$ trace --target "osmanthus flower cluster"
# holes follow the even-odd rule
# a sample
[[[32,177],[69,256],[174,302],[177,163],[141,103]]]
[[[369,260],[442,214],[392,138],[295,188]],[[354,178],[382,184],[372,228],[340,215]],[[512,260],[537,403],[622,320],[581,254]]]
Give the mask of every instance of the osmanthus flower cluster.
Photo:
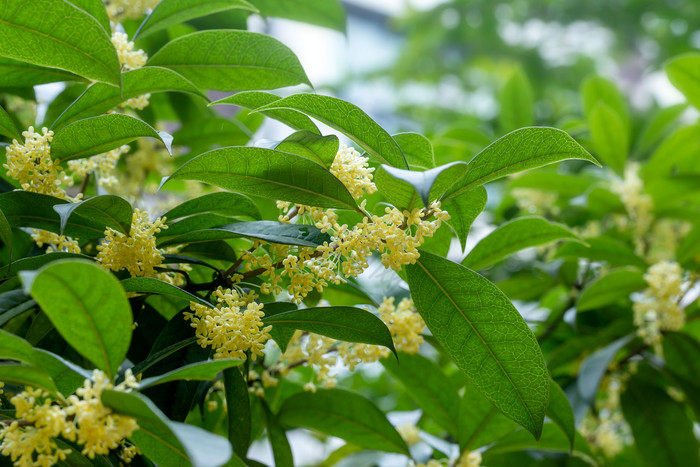
[[[80,445],[83,454],[91,459],[98,455],[105,455],[114,450],[119,449],[123,460],[128,463],[139,451],[124,440],[139,428],[136,420],[130,417],[117,414],[103,405],[100,398],[103,391],[107,389],[128,392],[139,386],[135,378],[128,369],[124,381],[115,386],[101,370],[94,370],[92,377],[86,380],[81,388],[64,400],[57,400],[46,391],[29,387],[10,398],[15,410],[15,420],[8,424],[0,424],[0,453],[9,457],[15,465],[23,467],[37,466],[49,467],[66,458],[71,450],[59,447],[56,440],[63,439]]]

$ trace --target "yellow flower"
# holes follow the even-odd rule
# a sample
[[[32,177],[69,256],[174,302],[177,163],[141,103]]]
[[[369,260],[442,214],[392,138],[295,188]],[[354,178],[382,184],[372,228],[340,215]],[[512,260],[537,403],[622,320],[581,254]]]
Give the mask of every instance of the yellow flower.
[[[126,268],[133,277],[154,277],[158,275],[154,268],[161,266],[163,259],[162,253],[156,246],[156,239],[154,235],[162,229],[168,228],[164,224],[165,218],[159,218],[150,223],[146,212],[135,209],[132,218],[132,224],[128,236],[109,228],[105,232],[105,237],[97,247],[98,252],[96,259],[104,268],[114,271],[119,271]]]
[[[120,32],[114,32],[112,35],[111,40],[117,51],[120,64],[123,70],[128,71],[141,68],[146,64],[148,58],[146,54],[143,50],[134,51],[134,43],[128,40],[128,36],[124,33]]]
[[[192,326],[196,331],[197,343],[203,347],[212,347],[215,351],[214,359],[238,358],[243,360],[247,359],[246,352],[250,352],[253,360],[263,355],[264,344],[270,337],[269,333],[271,326],[264,326],[261,319],[264,315],[263,305],[255,302],[255,297],[253,293],[241,294],[236,290],[219,288],[212,294],[217,300],[217,306],[213,309],[195,302],[191,302],[190,307],[192,313],[185,313],[185,319],[190,320]]]
[[[37,229],[32,229],[31,237],[40,249],[45,245],[47,246],[47,252],[61,252],[80,253],[81,251],[78,240],[64,235],[59,235],[49,231]]]
[[[477,451],[473,451],[465,450],[462,454],[458,460],[454,465],[454,467],[478,467],[481,465],[482,459],[481,453]]]
[[[334,159],[330,168],[330,172],[344,184],[354,198],[358,199],[367,194],[371,194],[376,191],[376,187],[372,181],[374,168],[370,168],[368,162],[368,158],[363,157],[353,148],[343,145],[339,150]]]
[[[418,443],[422,441],[419,429],[415,425],[411,424],[404,424],[396,428],[398,432],[404,440],[408,446],[411,446]]]
[[[130,146],[124,145],[120,147],[104,153],[93,156],[88,158],[73,160],[67,162],[69,170],[75,175],[85,177],[89,173],[95,171],[99,186],[110,186],[115,185],[118,181],[115,175],[115,170],[120,156],[126,153],[130,150]]]
[[[149,10],[150,10],[156,7],[160,0],[104,0],[105,6],[109,17],[112,22],[116,23],[123,19],[139,19]]]

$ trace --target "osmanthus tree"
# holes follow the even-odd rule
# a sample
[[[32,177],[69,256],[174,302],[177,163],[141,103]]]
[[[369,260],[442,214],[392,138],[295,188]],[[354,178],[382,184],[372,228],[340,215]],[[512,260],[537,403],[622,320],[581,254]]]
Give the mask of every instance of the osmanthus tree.
[[[275,39],[243,30],[248,14],[285,17],[343,30],[344,14],[337,2],[272,0],[101,2],[97,0],[0,0],[1,135],[7,142],[1,192],[0,379],[4,384],[0,425],[0,462],[18,465],[261,465],[247,457],[251,442],[265,435],[272,447],[276,466],[294,465],[286,431],[300,426],[347,442],[324,462],[328,466],[351,455],[367,466],[392,453],[411,465],[505,465],[530,461],[602,463],[596,411],[577,433],[573,409],[559,383],[578,388],[579,399],[591,405],[608,366],[620,350],[634,345],[607,379],[627,384],[621,406],[645,459],[664,465],[660,451],[681,466],[698,460],[686,407],[671,399],[662,388],[683,390],[692,409],[695,386],[697,339],[664,320],[683,311],[689,276],[671,262],[647,268],[649,204],[631,170],[623,181],[605,188],[605,175],[581,169],[596,159],[564,131],[545,127],[522,127],[485,146],[473,159],[436,166],[431,141],[416,133],[391,135],[352,103],[311,92],[281,96],[262,91],[310,83],[294,53]],[[618,208],[604,236],[591,238],[541,217],[511,221],[480,242],[461,265],[445,258],[454,236],[464,246],[472,221],[486,207],[486,184],[502,177],[568,159],[581,159],[578,176],[534,171],[512,181],[525,189],[559,189],[565,196],[588,195],[589,205],[565,203],[557,217],[578,226]],[[692,184],[695,158],[677,154],[694,140],[687,129],[649,163],[648,176],[658,183],[653,215],[673,219],[698,213]],[[627,148],[617,141],[631,125],[609,85],[597,81],[586,106],[594,148],[600,159],[622,174]],[[568,240],[557,251],[558,280],[543,271],[502,280],[499,288],[476,271],[543,240]],[[540,297],[553,316],[538,338],[508,298]],[[409,285],[410,297],[396,289],[369,289],[361,274],[371,267],[392,270]],[[264,117],[288,124],[291,135],[269,147],[255,147],[253,135]],[[380,361],[392,378],[366,382],[358,372],[334,388],[338,368]],[[42,110],[42,130],[35,131],[34,85],[65,81],[65,89]],[[393,426],[385,411],[421,408],[419,425]],[[635,341],[630,308],[619,308],[633,287],[646,290],[634,306],[640,338]],[[651,123],[646,142],[652,148],[673,117],[672,111]],[[694,267],[697,254],[695,226],[678,261]],[[579,327],[564,329],[563,311],[577,304]],[[355,147],[341,146],[337,136],[321,134],[315,120],[346,136]],[[633,379],[621,376],[640,352],[645,358]],[[571,359],[599,346],[577,372]],[[211,103],[208,91],[237,92]],[[605,262],[625,268],[600,271]],[[692,74],[680,74],[691,90]],[[662,334],[666,366],[659,351]]]

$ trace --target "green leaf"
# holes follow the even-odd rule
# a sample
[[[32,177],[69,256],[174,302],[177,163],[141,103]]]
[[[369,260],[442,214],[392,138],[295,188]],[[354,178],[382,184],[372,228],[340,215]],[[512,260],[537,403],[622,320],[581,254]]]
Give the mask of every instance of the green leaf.
[[[700,53],[688,53],[673,58],[664,64],[664,68],[670,81],[688,100],[693,105],[700,109]]]
[[[428,170],[436,166],[434,150],[430,140],[423,135],[417,133],[407,132],[392,135],[392,137],[400,147],[405,157],[410,169]]]
[[[651,157],[642,168],[641,173],[644,179],[648,181],[659,179],[665,179],[683,172],[678,168],[688,161],[696,161],[700,154],[700,142],[697,137],[700,125],[695,125],[680,127],[664,140],[653,153]],[[688,172],[694,172],[693,168]]]
[[[320,136],[314,132],[306,130],[299,130],[286,138],[275,147],[276,150],[291,153],[308,159],[318,163],[328,169],[330,168],[338,152],[339,146],[339,141],[336,135]]]
[[[409,185],[408,190],[401,190],[408,196],[392,196],[401,200],[397,203],[393,202],[396,206],[410,208],[414,205],[415,199],[415,193],[409,188],[412,187],[419,196],[424,206],[428,207],[432,198],[441,196],[455,181],[463,176],[467,166],[463,161],[457,161],[421,172],[401,169],[383,165],[377,175],[377,181],[378,185],[381,172],[385,172],[395,179]],[[389,194],[379,189],[386,196]],[[436,190],[432,191],[435,186]]]
[[[408,354],[401,352],[398,361],[391,359],[382,359],[381,363],[387,371],[402,382],[408,395],[418,404],[426,415],[431,418],[440,426],[456,437],[458,433],[458,419],[455,408],[459,406],[460,399],[456,389],[450,380],[434,362],[418,354]]]
[[[279,327],[283,327],[311,332],[346,342],[355,342],[385,346],[396,354],[390,331],[381,319],[369,312],[358,308],[343,306],[335,306],[333,307],[314,307],[295,310],[263,317],[263,323]]]
[[[287,0],[283,1],[267,0],[250,0],[260,11],[263,16],[278,17],[334,29],[344,33],[346,29],[346,21],[344,8],[339,0]]]
[[[110,228],[128,235],[131,228],[133,209],[127,200],[115,195],[99,195],[77,203],[57,204],[52,207],[59,214],[60,220],[60,232],[63,233],[70,218],[74,213],[79,213],[105,226],[105,228]]]
[[[56,394],[58,391],[55,384],[48,374],[43,369],[35,367],[15,364],[0,364],[0,381],[8,384],[12,384],[22,386],[29,386],[46,390],[52,394]]]
[[[105,8],[105,4],[100,0],[66,0],[68,1],[89,14],[98,21],[106,32],[111,32],[109,17]]]
[[[282,99],[278,96],[264,92],[248,91],[250,92],[240,92],[214,102],[209,105],[234,105],[253,110],[261,114],[279,121],[296,130],[304,130],[321,135],[320,132],[311,119],[305,115],[294,110],[282,109],[275,109],[262,111],[257,109]]]
[[[246,196],[237,193],[223,192],[214,192],[192,199],[186,201],[166,212],[163,216],[171,220],[202,213],[215,213],[230,216],[246,216],[255,219],[260,219],[261,215],[259,210],[253,200]]]
[[[280,348],[283,353],[285,353],[289,343],[293,337],[297,329],[280,326],[273,326],[270,331],[270,335]],[[288,302],[273,302],[264,304],[263,311],[267,317],[295,310],[298,308],[295,304]]]
[[[649,384],[633,376],[626,384],[626,389],[621,398],[622,408],[624,415],[632,430],[635,440],[635,445],[646,465],[653,466],[662,465],[666,466],[691,467],[700,466],[700,458],[698,452],[698,442],[693,433],[693,425],[686,415],[686,411],[683,405],[673,400],[660,388]]]
[[[159,465],[178,467],[215,467],[223,465],[229,460],[232,454],[231,446],[224,438],[194,426],[170,421],[149,399],[138,393],[129,393],[112,390],[104,390],[101,395],[102,403],[116,412],[136,419],[139,427],[129,438],[150,460]]]
[[[465,267],[435,255],[423,252],[417,263],[406,267],[409,287],[418,310],[436,339],[468,377],[471,383],[507,416],[518,422],[536,437],[540,435],[549,397],[549,379],[542,354],[534,336],[520,314],[502,292],[488,280]]]
[[[165,68],[149,66],[123,73],[122,78],[122,89],[102,83],[96,83],[91,86],[76,100],[62,112],[50,127],[55,130],[78,120],[103,114],[116,107],[127,100],[144,94],[171,91],[187,93],[207,99],[206,95],[188,80],[174,71]]]
[[[544,295],[557,284],[556,279],[539,269],[532,271],[520,271],[503,280],[496,283],[498,287],[509,299],[514,300],[535,301]]]
[[[35,354],[36,358],[39,362],[38,366],[48,373],[53,380],[60,393],[65,394],[73,394],[76,389],[84,385],[85,379],[92,379],[92,371],[88,371],[82,368],[58,355],[43,349],[37,348]]]
[[[120,67],[117,53],[106,31],[97,20],[81,9],[66,1],[60,0],[38,0],[30,2],[20,2],[9,0],[0,0],[0,55],[33,64],[66,70],[96,81],[106,82],[115,85],[120,85]]]
[[[615,341],[590,355],[581,363],[577,380],[577,386],[578,392],[585,402],[592,405],[595,399],[600,383],[610,364],[620,350],[635,337],[634,335],[629,335]]]
[[[161,185],[171,180],[197,180],[244,194],[320,207],[358,210],[355,200],[342,183],[323,167],[302,157],[267,149],[250,147],[234,147],[214,150],[203,154],[187,162],[163,181]]]
[[[11,290],[0,294],[0,326],[2,326],[15,317],[31,309],[36,306],[36,302],[28,295],[25,294],[23,290]]]
[[[318,120],[344,134],[351,139],[368,153],[369,158],[381,163],[396,167],[408,168],[408,164],[399,146],[387,132],[358,107],[350,103],[334,97],[314,94],[296,94],[273,102],[255,110],[256,112],[282,109],[298,111]]]
[[[502,137],[487,147],[474,157],[469,163],[467,172],[463,179],[456,183],[446,198],[453,198],[470,189],[507,175],[569,159],[581,159],[599,165],[595,159],[566,132],[554,128],[540,127],[531,127],[517,130]]]
[[[240,236],[254,238],[274,243],[312,247],[314,248],[327,242],[330,243],[331,239],[329,234],[321,232],[316,226],[300,224],[289,224],[276,221],[253,221],[249,222],[242,222],[225,225],[219,229],[225,230],[236,234]]]
[[[611,81],[605,78],[598,76],[591,76],[584,81],[581,88],[581,92],[584,114],[589,120],[596,106],[600,104],[604,104],[609,107],[611,111],[619,117],[623,125],[625,135],[627,135],[631,126],[630,120],[630,116],[625,97],[615,84]]]
[[[139,389],[143,389],[160,384],[163,384],[172,381],[180,380],[213,381],[221,371],[242,364],[241,360],[224,359],[192,363],[163,374],[144,379],[139,382]]]
[[[65,260],[47,265],[35,272],[23,272],[20,276],[26,288],[52,322],[59,334],[79,353],[105,372],[112,379],[125,358],[131,340],[132,312],[125,294],[119,282],[111,273],[92,263],[79,260]]]
[[[12,228],[27,227],[48,230],[56,233],[60,232],[60,219],[58,214],[53,208],[57,205],[69,203],[64,200],[52,196],[18,190],[0,194],[0,208]],[[99,222],[76,214],[67,222],[64,233],[69,236],[82,239],[100,238],[104,236],[104,229]]]
[[[21,142],[24,140],[21,133],[17,128],[14,122],[10,116],[5,110],[4,108],[0,106],[0,135],[4,135],[11,139],[15,139]]]
[[[175,342],[172,344],[153,352],[143,361],[136,365],[132,368],[133,374],[136,375],[143,373],[157,363],[176,352],[183,349],[197,341],[197,336],[193,336],[186,339]]]
[[[545,169],[540,169],[524,173],[515,178],[509,179],[509,184],[510,188],[530,188],[538,190],[555,192],[562,196],[575,197],[580,195],[587,191],[596,180],[579,173],[575,175],[562,174]]]
[[[602,103],[598,103],[593,109],[589,119],[590,129],[596,154],[602,163],[607,164],[618,173],[622,173],[624,170],[625,162],[629,154],[629,139],[622,120],[610,107]]]
[[[471,384],[467,384],[459,405],[458,415],[459,431],[458,438],[460,450],[472,450],[491,443],[516,429],[518,425],[513,421],[505,416],[495,407]]]
[[[501,129],[504,133],[510,132],[519,128],[534,125],[534,110],[535,105],[534,92],[527,76],[521,68],[517,68],[506,82],[499,96],[500,111],[498,116]]]
[[[276,467],[294,467],[292,451],[284,429],[263,399],[261,401],[268,437],[272,448]]]
[[[457,197],[443,199],[441,203],[441,209],[445,210],[450,214],[451,218],[447,222],[453,229],[459,238],[462,250],[466,245],[466,241],[472,224],[479,214],[484,210],[487,200],[487,194],[486,190],[482,185],[472,190],[463,192]]]
[[[462,264],[474,270],[479,270],[495,264],[508,256],[525,248],[542,245],[554,241],[563,239],[581,241],[577,235],[563,225],[550,222],[542,217],[526,217],[513,220],[501,225],[478,243],[469,253]]]
[[[140,137],[152,137],[162,141],[168,151],[171,152],[170,145],[173,138],[168,134],[154,129],[140,119],[123,114],[109,114],[76,121],[56,132],[51,145],[51,154],[53,159],[59,159],[63,162],[70,160],[87,157],[117,148]]]
[[[682,114],[688,109],[688,104],[682,103],[659,109],[647,123],[640,133],[637,144],[636,152],[644,153],[650,150],[664,138],[677,123]]]
[[[18,361],[18,362],[33,366],[39,366],[35,350],[30,343],[20,337],[2,330],[0,328],[0,359],[6,359]]]
[[[577,308],[579,312],[597,309],[607,305],[615,303],[622,299],[628,298],[631,293],[646,288],[647,284],[643,277],[643,273],[638,270],[626,268],[612,271],[595,279],[594,281],[587,285],[579,297],[577,304]]]
[[[12,229],[9,222],[4,214],[0,208],[0,239],[7,248],[8,250],[9,262],[8,267],[12,266],[13,236]]]
[[[569,439],[572,450],[575,444],[576,430],[573,410],[564,392],[558,384],[550,379],[550,396],[549,405],[547,411],[547,416],[555,423],[559,426]]]
[[[369,449],[390,452],[395,452],[409,455],[408,449],[404,441],[382,412],[369,400],[357,394],[348,391],[337,389],[319,390],[315,393],[300,392],[293,395],[284,401],[278,413],[279,420],[282,424],[316,430],[329,435],[339,437],[350,443]]]
[[[121,284],[126,292],[130,292],[156,294],[183,300],[190,302],[195,302],[211,308],[213,307],[209,302],[176,286],[155,278],[147,277],[133,277],[122,280]]]
[[[700,343],[695,339],[689,335],[681,332],[668,332],[664,334],[663,343],[664,356],[667,368],[672,372],[677,375],[696,385],[700,385]]]
[[[48,83],[62,81],[87,81],[86,79],[72,73],[54,68],[47,68],[20,61],[5,57],[0,57],[0,87],[16,87],[31,86]]]
[[[575,242],[567,242],[559,246],[553,258],[586,258],[595,261],[604,261],[608,263],[612,266],[626,266],[628,265],[646,269],[647,265],[645,261],[634,253],[632,249],[624,243],[616,239],[602,236],[585,239],[587,244]]]
[[[251,411],[250,407],[248,385],[238,368],[229,368],[223,372],[224,383],[228,417],[228,438],[236,454],[245,459],[251,439]]]
[[[188,20],[231,9],[243,9],[253,12],[257,12],[256,8],[252,5],[244,0],[209,0],[203,3],[199,0],[163,0],[158,4],[143,22],[136,33],[134,34],[133,39],[146,37],[154,33],[168,28],[175,25],[181,24]]]
[[[38,269],[46,264],[63,259],[75,259],[94,260],[90,256],[79,254],[63,252],[54,252],[52,253],[23,258],[1,268],[0,269],[0,279],[10,278],[16,276],[21,271],[29,271]]]
[[[271,89],[300,84],[307,84],[311,85],[298,59],[290,49],[280,42],[266,35],[244,31],[230,30],[197,31],[169,42],[153,55],[148,62],[148,66],[160,66],[175,70],[201,88],[222,91],[234,91]]]

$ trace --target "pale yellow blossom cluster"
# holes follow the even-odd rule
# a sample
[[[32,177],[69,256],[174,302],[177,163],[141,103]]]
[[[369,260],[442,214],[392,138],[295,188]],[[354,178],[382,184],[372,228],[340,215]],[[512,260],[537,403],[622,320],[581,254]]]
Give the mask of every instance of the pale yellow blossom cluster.
[[[551,214],[555,215],[559,213],[559,208],[555,205],[558,199],[558,195],[553,192],[547,192],[540,190],[528,188],[515,188],[510,192],[515,199],[517,207],[521,210],[530,214],[544,215]]]
[[[127,198],[135,198],[141,195],[146,188],[146,180],[149,173],[154,173],[160,176],[165,175],[170,169],[167,158],[163,157],[162,150],[159,149],[156,140],[148,138],[142,138],[137,141],[137,149],[132,153],[125,157],[125,171],[119,179],[119,184],[110,187],[110,191]],[[199,182],[188,182],[187,191],[188,195],[193,198],[197,196],[191,185]]]
[[[128,236],[109,227],[105,232],[105,237],[97,247],[98,251],[96,258],[99,263],[105,268],[113,271],[128,270],[132,277],[155,277],[159,274],[154,269],[163,263],[163,254],[156,246],[156,239],[154,235],[162,229],[168,228],[164,223],[166,218],[159,218],[151,223],[146,212],[135,209],[132,218],[132,223]]]
[[[370,168],[368,162],[368,158],[363,157],[353,148],[342,145],[335,157],[329,171],[345,185],[356,200],[362,197],[366,194],[373,194],[377,189],[372,181],[374,168]]]
[[[59,235],[53,232],[39,229],[32,229],[31,237],[40,249],[46,245],[48,253],[57,252],[82,253],[78,240],[64,235]]]
[[[477,451],[473,451],[465,450],[457,461],[454,465],[454,467],[481,467],[482,457],[481,453]]]
[[[420,430],[414,425],[409,423],[396,427],[397,431],[409,447],[410,446],[420,443],[422,440],[420,434]]]
[[[637,327],[637,334],[647,343],[653,346],[657,352],[661,354],[662,331],[677,331],[685,324],[685,313],[680,303],[683,293],[683,271],[678,263],[667,261],[662,261],[651,266],[644,276],[648,286],[640,297],[633,298],[634,322]]]
[[[115,23],[119,22],[123,19],[139,19],[150,10],[154,8],[161,0],[103,0],[110,20]]]
[[[614,180],[611,184],[611,191],[619,196],[626,209],[628,216],[627,218],[615,217],[621,228],[625,229],[631,227],[635,246],[635,250],[638,254],[643,255],[645,249],[644,238],[650,227],[653,221],[653,201],[650,195],[644,193],[644,185],[642,180],[639,176],[639,163],[630,163],[625,167],[624,177],[620,180]]]
[[[123,447],[126,455],[124,459],[130,459],[138,452],[134,446],[126,447],[123,440],[139,428],[135,419],[113,413],[111,409],[103,405],[101,401],[102,390],[109,389],[127,392],[138,386],[135,377],[127,370],[124,382],[116,386],[99,370],[95,370],[91,378],[62,404],[56,403],[49,394],[41,390],[29,387],[10,399],[15,408],[15,415],[18,420],[0,429],[0,453],[10,458],[14,465],[22,467],[38,466],[47,467],[65,459],[70,450],[59,448],[55,440],[58,436],[82,446],[82,453],[92,459],[97,455],[107,455],[109,451]]]
[[[235,289],[224,289],[220,287],[212,293],[218,302],[214,309],[191,301],[190,308],[193,313],[185,312],[185,319],[191,321],[191,326],[195,329],[198,344],[204,347],[212,347],[215,351],[214,359],[236,358],[245,360],[247,351],[253,360],[263,355],[264,344],[270,337],[269,332],[272,326],[264,326],[260,318],[264,317],[263,305],[255,302],[256,295],[252,292],[242,293]]]
[[[275,369],[285,375],[289,370],[289,365],[303,363],[316,369],[316,379],[326,388],[333,387],[336,383],[333,373],[334,367],[341,363],[352,371],[358,364],[375,362],[390,355],[390,350],[386,347],[361,343],[342,342],[323,336],[297,331],[289,344],[281,362]],[[413,302],[409,299],[403,299],[398,306],[394,306],[394,297],[385,298],[377,311],[379,316],[388,328],[392,336],[396,350],[411,354],[417,353],[423,341],[422,333],[426,326],[422,318],[415,310]],[[315,386],[311,384],[307,390],[315,390]]]
[[[123,71],[129,71],[141,68],[146,64],[148,58],[146,53],[141,49],[134,51],[134,43],[128,40],[128,36],[124,33],[116,31],[112,33],[111,40],[117,51],[119,62]],[[129,107],[140,111],[149,105],[150,94],[144,94],[139,96],[131,98],[119,105],[123,108]]]
[[[118,183],[115,173],[116,166],[121,156],[130,150],[130,146],[124,145],[118,148],[88,158],[73,160],[67,162],[69,170],[75,175],[85,177],[89,173],[94,171],[99,185],[107,187],[112,186]]]
[[[613,412],[603,411],[597,416],[590,414],[586,416],[579,427],[579,431],[587,440],[589,444],[594,450],[602,452],[608,458],[613,458],[623,450],[625,446],[631,443],[631,431],[620,410],[617,410]]]
[[[7,162],[2,166],[7,170],[7,174],[18,181],[22,189],[26,191],[54,196],[66,200],[75,201],[66,194],[61,184],[72,185],[72,179],[65,174],[58,161],[51,158],[50,143],[53,138],[53,132],[44,127],[41,134],[35,132],[33,127],[22,133],[25,139],[24,145],[16,140],[6,149]]]

